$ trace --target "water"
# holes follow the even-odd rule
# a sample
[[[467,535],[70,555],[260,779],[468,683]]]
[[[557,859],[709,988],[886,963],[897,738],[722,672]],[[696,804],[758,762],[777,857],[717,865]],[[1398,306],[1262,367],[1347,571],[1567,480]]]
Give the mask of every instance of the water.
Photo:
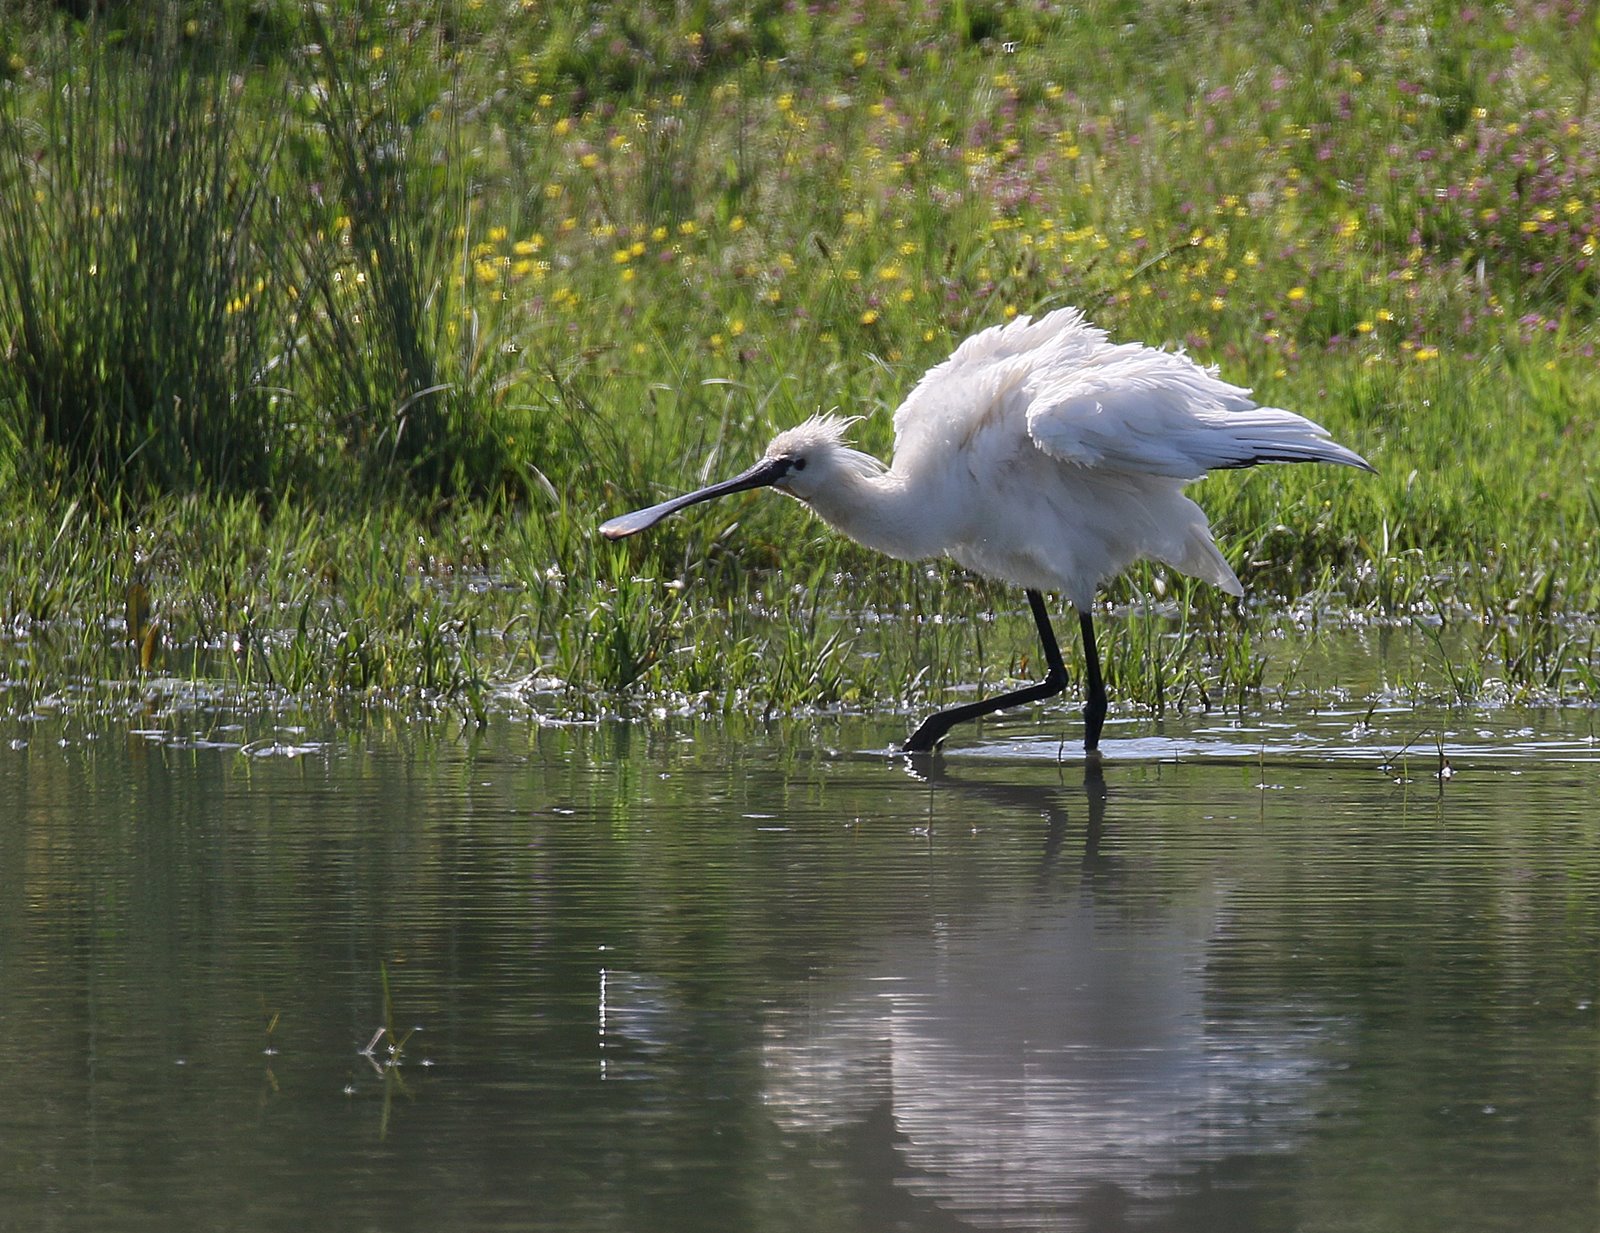
[[[1397,712],[1274,716],[1248,725],[1113,723],[1101,777],[1038,733],[1066,720],[1025,718],[962,735],[944,762],[916,767],[875,756],[905,725],[838,720],[749,730],[665,723],[555,729],[498,718],[485,733],[398,723],[320,729],[178,711],[134,723],[37,715],[0,725],[0,1229],[711,1230],[1584,1230],[1600,1227],[1600,760],[1590,712],[1426,716]]]

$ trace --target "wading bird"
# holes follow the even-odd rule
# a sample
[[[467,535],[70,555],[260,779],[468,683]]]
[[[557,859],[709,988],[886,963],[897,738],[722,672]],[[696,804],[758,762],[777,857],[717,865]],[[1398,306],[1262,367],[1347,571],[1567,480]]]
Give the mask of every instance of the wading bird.
[[[1069,682],[1042,593],[1061,592],[1078,612],[1086,662],[1085,751],[1096,753],[1107,707],[1091,615],[1096,588],[1142,558],[1151,558],[1241,597],[1243,587],[1213,542],[1206,516],[1181,490],[1211,469],[1240,468],[1266,462],[1329,462],[1373,470],[1361,456],[1332,441],[1323,427],[1293,412],[1258,406],[1245,391],[1181,354],[1136,343],[1115,344],[1070,307],[1033,320],[1024,315],[976,334],[924,375],[894,415],[894,457],[889,465],[844,444],[851,418],[822,414],[777,435],[757,464],[731,479],[605,522],[599,530],[610,540],[637,534],[686,506],[768,485],[802,502],[834,529],[893,558],[910,561],[945,556],[983,576],[1024,588],[1042,643],[1049,674],[1038,684],[937,712],[923,722],[902,747],[907,752],[930,752],[957,723],[1061,693]]]

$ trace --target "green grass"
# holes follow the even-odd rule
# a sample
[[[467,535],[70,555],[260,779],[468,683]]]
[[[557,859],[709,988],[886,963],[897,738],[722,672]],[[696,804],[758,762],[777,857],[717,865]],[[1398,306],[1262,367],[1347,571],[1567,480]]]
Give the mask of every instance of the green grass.
[[[890,411],[920,372],[974,328],[1073,302],[1118,336],[1183,347],[1273,403],[1306,412],[1375,462],[1380,475],[1286,466],[1214,477],[1196,489],[1249,593],[1245,618],[1218,593],[1143,569],[1111,588],[1104,655],[1114,695],[1154,709],[1258,705],[1263,687],[1291,690],[1265,635],[1289,620],[1440,627],[1438,648],[1412,685],[1447,698],[1594,699],[1597,669],[1596,246],[1600,241],[1596,5],[1485,7],[1325,4],[1306,26],[1302,5],[1101,3],[1048,12],[982,5],[913,8],[888,23],[851,4],[817,12],[772,5],[631,6],[336,5],[309,25],[294,5],[129,7],[82,26],[46,7],[0,31],[8,171],[0,172],[0,479],[14,495],[0,543],[1,654],[16,708],[76,685],[137,693],[162,674],[255,693],[485,713],[498,704],[586,714],[656,707],[718,712],[931,704],[955,686],[1035,671],[1020,598],[942,566],[897,566],[833,538],[789,502],[757,496],[702,507],[620,547],[593,536],[601,519],[743,465],[776,429],[832,406],[861,415],[860,443],[887,454]]]

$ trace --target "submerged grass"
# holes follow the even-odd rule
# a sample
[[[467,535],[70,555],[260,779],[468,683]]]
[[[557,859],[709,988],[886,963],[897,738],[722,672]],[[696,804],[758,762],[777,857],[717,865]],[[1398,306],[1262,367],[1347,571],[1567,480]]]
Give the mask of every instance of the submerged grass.
[[[832,406],[859,415],[862,446],[887,454],[890,407],[962,335],[1013,315],[1078,302],[1118,337],[1182,346],[1273,403],[1306,412],[1374,461],[1379,477],[1304,466],[1216,476],[1196,488],[1250,597],[1245,606],[1152,568],[1109,588],[1103,654],[1113,696],[1154,710],[1235,707],[1303,686],[1272,631],[1397,626],[1438,631],[1404,688],[1447,698],[1595,698],[1600,510],[1596,474],[1600,101],[1591,96],[1600,32],[1593,4],[1507,5],[1465,16],[1445,3],[1299,5],[1102,3],[1055,11],[907,5],[888,23],[863,6],[593,6],[586,14],[425,4],[148,8],[75,25],[49,6],[5,31],[3,172],[0,177],[0,477],[13,495],[0,541],[4,670],[17,708],[75,686],[183,677],[230,688],[484,713],[501,704],[583,715],[647,707],[708,711],[929,705],[960,689],[1038,671],[1020,598],[943,566],[892,564],[833,538],[789,503],[757,496],[702,507],[620,547],[595,540],[598,520],[742,465],[776,428]]]

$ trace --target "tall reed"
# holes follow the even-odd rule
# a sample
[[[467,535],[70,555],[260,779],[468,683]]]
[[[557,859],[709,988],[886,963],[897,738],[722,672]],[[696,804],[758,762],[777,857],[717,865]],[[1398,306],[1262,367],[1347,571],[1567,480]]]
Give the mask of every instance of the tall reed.
[[[0,374],[2,410],[37,479],[89,486],[101,494],[205,487],[266,493],[279,477],[274,450],[281,437],[271,376],[286,340],[275,332],[280,291],[258,251],[278,243],[266,189],[283,128],[280,114],[247,104],[244,83],[212,61],[209,42],[187,32],[173,3],[117,45],[103,38],[59,35],[44,45],[52,88],[26,113],[13,90],[1,92],[4,121],[0,126],[0,329],[10,348]]]

